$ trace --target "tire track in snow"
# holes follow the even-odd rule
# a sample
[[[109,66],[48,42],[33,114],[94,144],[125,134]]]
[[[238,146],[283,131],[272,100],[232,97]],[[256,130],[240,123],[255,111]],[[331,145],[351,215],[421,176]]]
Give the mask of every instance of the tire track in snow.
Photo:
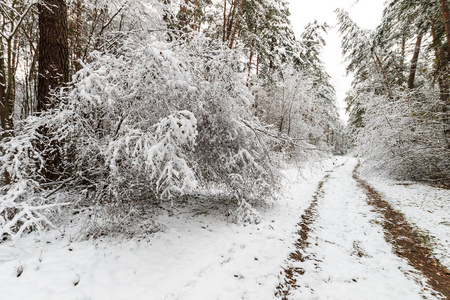
[[[301,217],[301,221],[297,224],[301,229],[296,233],[300,236],[295,243],[296,250],[289,255],[289,259],[292,261],[297,261],[304,262],[305,259],[302,253],[309,245],[308,238],[312,228],[312,224],[316,218],[318,213],[317,207],[318,205],[319,197],[323,197],[324,192],[323,187],[324,183],[330,178],[330,174],[326,174],[318,184],[317,188],[313,196],[313,199],[310,205],[304,212]],[[284,283],[280,283],[275,294],[278,297],[282,297],[283,300],[286,299],[292,289],[299,287],[296,283],[298,281],[295,277],[296,274],[303,275],[306,271],[299,267],[290,266],[284,269]]]
[[[358,186],[356,181],[352,177],[352,171],[357,163],[356,159],[350,159],[350,163],[346,163],[343,167],[337,168],[325,178],[318,188],[316,193],[317,197],[302,217],[301,228],[296,248],[287,261],[288,266],[285,270],[283,282],[279,285],[275,296],[284,299],[432,299],[436,299],[428,285],[417,281],[417,272],[403,259],[394,254],[392,245],[385,240],[383,229],[381,225],[383,218],[366,201],[366,195]]]
[[[393,245],[396,254],[401,257],[406,259],[413,267],[423,273],[427,278],[430,285],[448,299],[450,299],[450,271],[443,266],[437,259],[433,257],[431,249],[425,245],[423,236],[416,231],[408,223],[406,219],[402,213],[393,209],[389,203],[383,199],[382,195],[378,192],[365,181],[358,176],[358,171],[360,164],[358,163],[353,171],[353,178],[357,181],[360,188],[364,190],[368,198],[368,203],[376,209],[376,211],[383,215],[384,219],[383,226],[387,240]]]

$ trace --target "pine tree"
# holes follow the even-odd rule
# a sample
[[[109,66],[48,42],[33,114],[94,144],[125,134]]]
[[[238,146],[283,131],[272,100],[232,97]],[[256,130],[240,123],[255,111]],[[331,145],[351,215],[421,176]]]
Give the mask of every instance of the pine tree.
[[[37,111],[44,111],[56,105],[50,99],[50,94],[52,90],[62,86],[69,81],[69,63],[68,40],[67,10],[65,0],[47,0],[39,3],[39,28],[40,32],[39,39],[39,68],[38,91],[38,100]]]

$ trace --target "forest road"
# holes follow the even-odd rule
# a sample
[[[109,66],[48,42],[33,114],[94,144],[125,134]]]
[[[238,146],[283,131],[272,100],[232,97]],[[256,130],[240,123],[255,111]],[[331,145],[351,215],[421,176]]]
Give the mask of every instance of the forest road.
[[[329,171],[319,184],[310,205],[304,212],[298,225],[298,238],[295,244],[295,250],[291,253],[284,269],[284,277],[275,294],[282,299],[450,299],[450,272],[431,256],[431,251],[424,243],[424,238],[409,225],[402,214],[394,210],[382,196],[358,175],[359,161],[353,158],[339,158],[340,165]]]

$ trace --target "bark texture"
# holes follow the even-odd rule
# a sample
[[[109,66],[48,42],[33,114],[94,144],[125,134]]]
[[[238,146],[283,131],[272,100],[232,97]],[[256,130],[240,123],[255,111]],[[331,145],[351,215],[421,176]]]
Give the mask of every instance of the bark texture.
[[[37,107],[38,112],[46,111],[58,105],[50,96],[51,91],[56,88],[60,87],[69,81],[69,67],[68,34],[67,9],[65,0],[46,0],[39,3],[38,7],[39,13],[39,43],[38,47],[39,55],[39,68]],[[42,126],[39,130],[43,137],[41,143],[37,146],[41,153],[45,161],[45,167],[41,173],[45,181],[54,181],[60,179],[62,172],[62,155],[60,152],[61,146],[58,141],[52,140],[52,135],[46,126]]]
[[[69,64],[68,41],[67,8],[64,0],[45,0],[38,5],[39,15],[39,30],[40,32],[38,49],[39,53],[39,67],[38,90],[38,98],[37,111],[44,111],[56,105],[50,99],[49,95],[51,90],[61,86],[69,81]]]

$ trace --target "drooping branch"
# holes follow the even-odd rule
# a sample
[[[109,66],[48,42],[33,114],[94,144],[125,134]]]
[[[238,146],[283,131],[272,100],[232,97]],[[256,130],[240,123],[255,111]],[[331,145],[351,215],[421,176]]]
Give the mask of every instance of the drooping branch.
[[[387,76],[382,64],[381,60],[377,54],[375,52],[374,55],[373,55],[375,63],[379,70],[383,78],[383,82],[387,96],[391,99],[393,99],[392,93],[391,92],[390,87]]]

